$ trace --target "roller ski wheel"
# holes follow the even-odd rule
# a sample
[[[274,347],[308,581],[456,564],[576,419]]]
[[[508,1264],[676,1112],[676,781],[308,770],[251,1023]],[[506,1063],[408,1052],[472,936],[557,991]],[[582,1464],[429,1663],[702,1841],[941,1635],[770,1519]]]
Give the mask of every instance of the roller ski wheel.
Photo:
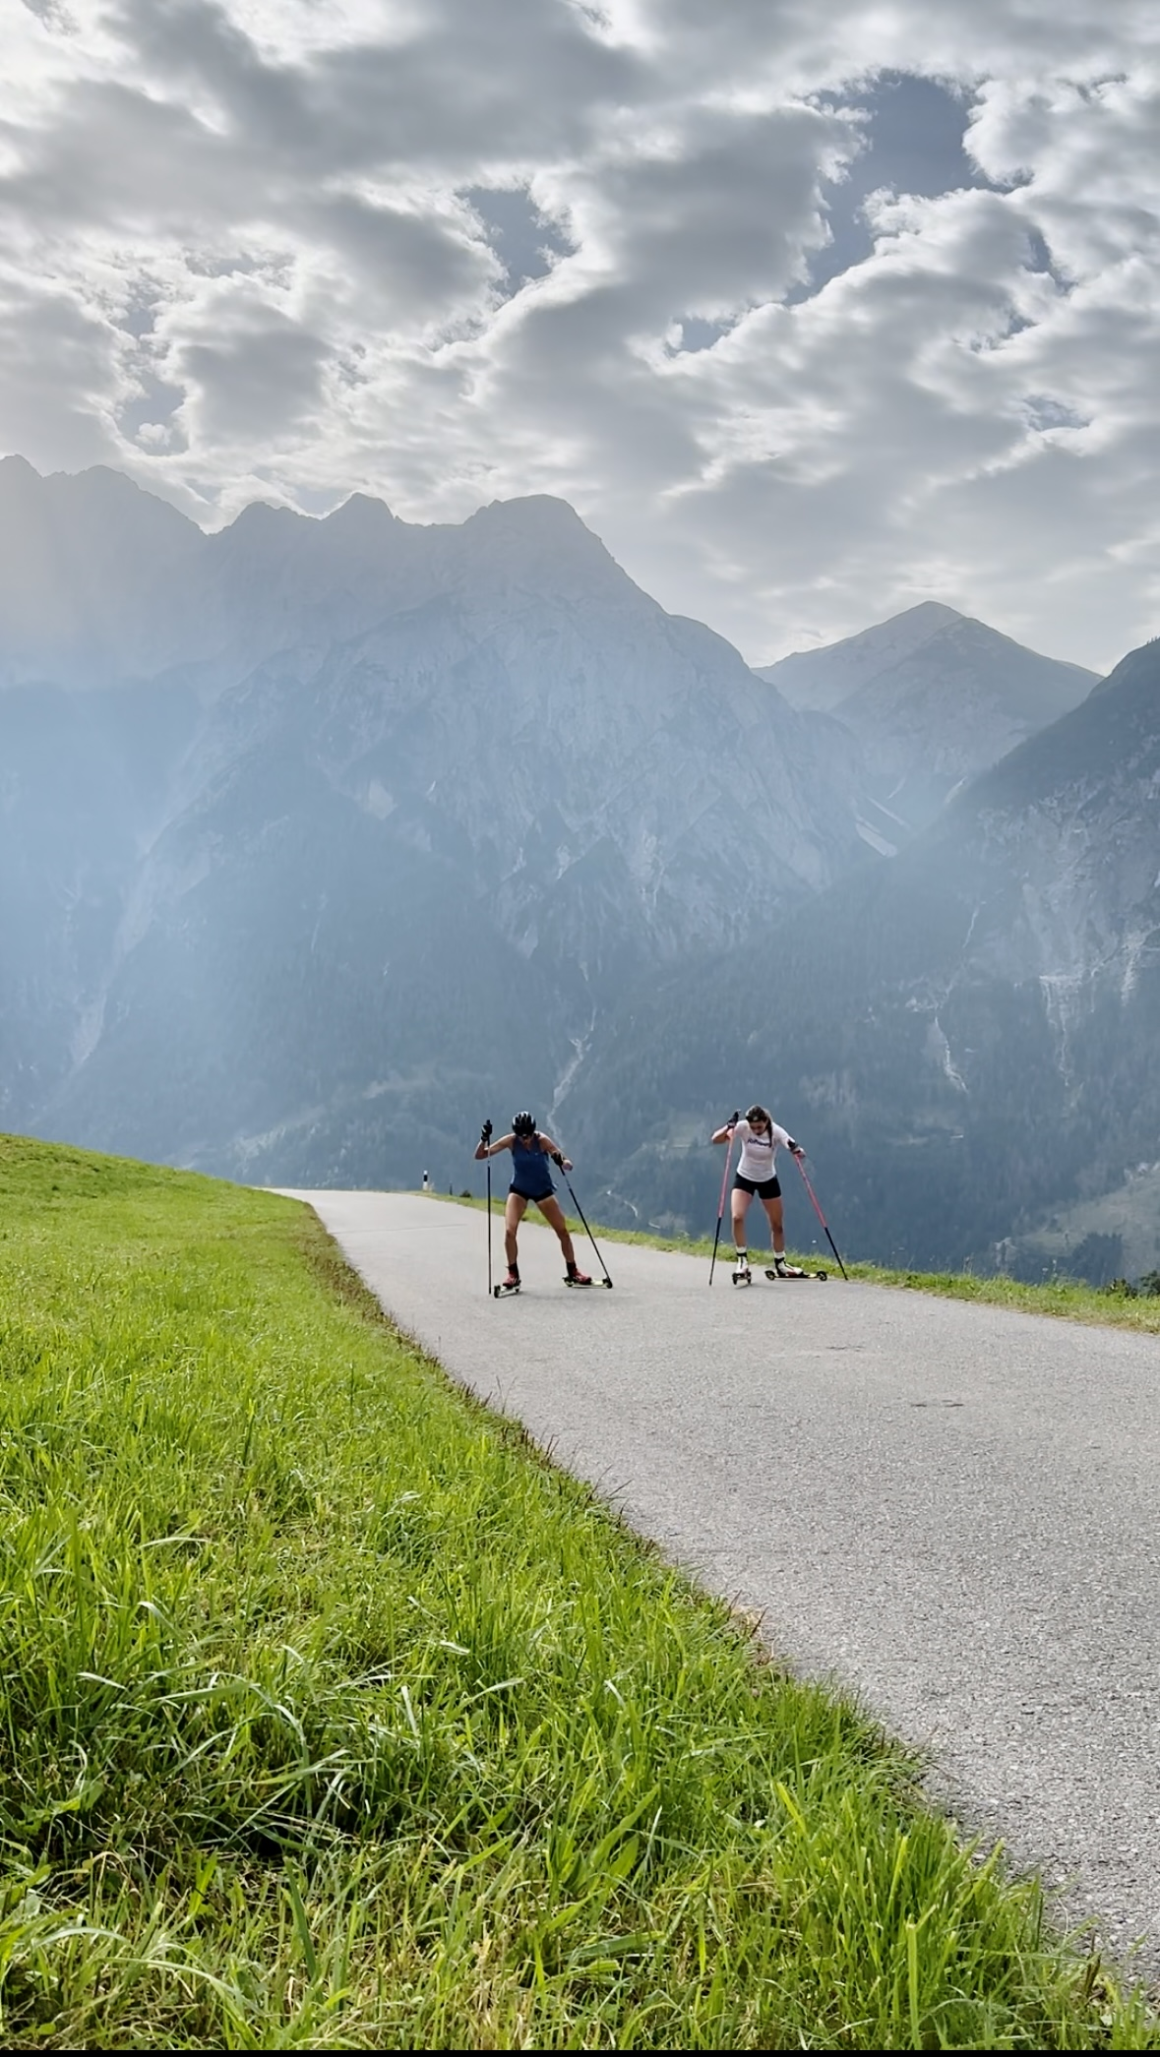
[[[797,1279],[807,1279],[826,1280],[829,1274],[823,1269],[808,1271],[798,1267],[787,1267],[784,1271],[780,1271],[775,1268],[767,1268],[765,1274],[768,1281],[785,1281]]]
[[[752,1270],[749,1266],[734,1267],[732,1274],[732,1282],[735,1286],[740,1285],[750,1286],[752,1282]]]

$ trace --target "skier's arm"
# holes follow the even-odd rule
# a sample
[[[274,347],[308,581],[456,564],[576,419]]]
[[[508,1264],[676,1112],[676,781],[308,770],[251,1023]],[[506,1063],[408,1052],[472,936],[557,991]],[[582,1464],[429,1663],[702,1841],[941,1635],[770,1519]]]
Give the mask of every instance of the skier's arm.
[[[795,1156],[804,1156],[804,1150],[790,1135],[783,1127],[776,1123],[771,1123],[771,1133],[774,1143],[789,1150]]]
[[[540,1144],[542,1152],[546,1154],[564,1170],[569,1172],[573,1167],[572,1161],[564,1157],[557,1144],[548,1136],[540,1131]]]
[[[735,1129],[740,1120],[739,1112],[735,1111],[730,1120],[715,1131],[710,1138],[711,1144],[718,1145],[728,1140],[732,1140]]]
[[[487,1159],[510,1147],[514,1139],[513,1134],[509,1132],[499,1139],[485,1143],[482,1137],[476,1148],[474,1155],[477,1160]]]

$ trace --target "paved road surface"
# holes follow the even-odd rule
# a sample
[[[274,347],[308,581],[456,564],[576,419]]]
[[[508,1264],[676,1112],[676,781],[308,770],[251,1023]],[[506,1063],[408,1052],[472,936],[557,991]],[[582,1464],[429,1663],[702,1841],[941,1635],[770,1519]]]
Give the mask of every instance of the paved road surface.
[[[1070,1910],[1099,1916],[1101,1934],[1117,1953],[1145,1937],[1141,1967],[1160,1973],[1160,1340],[834,1279],[734,1288],[720,1266],[710,1292],[705,1261],[611,1242],[605,1247],[615,1290],[564,1291],[555,1237],[528,1224],[521,1233],[522,1295],[498,1304],[487,1300],[484,1217],[421,1195],[303,1193],[390,1314],[467,1386],[512,1414],[715,1591],[763,1613],[768,1642],[799,1669],[852,1684],[896,1732],[935,1749],[940,1785],[965,1821],[1069,1889]]]

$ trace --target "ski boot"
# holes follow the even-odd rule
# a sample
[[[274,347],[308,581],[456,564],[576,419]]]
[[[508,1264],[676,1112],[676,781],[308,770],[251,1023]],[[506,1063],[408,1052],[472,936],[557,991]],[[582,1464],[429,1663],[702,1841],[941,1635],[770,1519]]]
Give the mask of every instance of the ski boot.
[[[747,1286],[752,1283],[752,1272],[747,1257],[737,1257],[732,1273],[732,1281],[734,1285],[743,1284]]]
[[[573,1263],[568,1268],[564,1281],[565,1285],[579,1287],[590,1287],[593,1283],[592,1278],[580,1271],[577,1265]]]
[[[807,1275],[802,1268],[788,1263],[784,1256],[775,1256],[774,1263],[774,1270],[778,1278],[799,1278]]]
[[[498,1299],[519,1293],[521,1288],[521,1282],[518,1270],[515,1266],[510,1266],[505,1279],[494,1287],[494,1297]]]

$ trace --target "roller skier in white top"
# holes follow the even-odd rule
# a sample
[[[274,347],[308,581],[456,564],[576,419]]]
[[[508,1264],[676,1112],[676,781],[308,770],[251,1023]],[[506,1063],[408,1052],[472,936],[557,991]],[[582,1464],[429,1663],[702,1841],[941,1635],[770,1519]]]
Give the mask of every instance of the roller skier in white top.
[[[745,1224],[750,1202],[755,1193],[761,1201],[770,1224],[775,1270],[782,1277],[803,1276],[800,1268],[786,1263],[782,1192],[775,1168],[777,1147],[784,1147],[797,1157],[805,1153],[784,1128],[774,1122],[768,1110],[758,1103],[749,1108],[745,1117],[723,1124],[711,1137],[712,1144],[731,1144],[735,1135],[742,1145],[731,1197],[731,1220],[736,1250],[733,1283],[751,1282]]]

